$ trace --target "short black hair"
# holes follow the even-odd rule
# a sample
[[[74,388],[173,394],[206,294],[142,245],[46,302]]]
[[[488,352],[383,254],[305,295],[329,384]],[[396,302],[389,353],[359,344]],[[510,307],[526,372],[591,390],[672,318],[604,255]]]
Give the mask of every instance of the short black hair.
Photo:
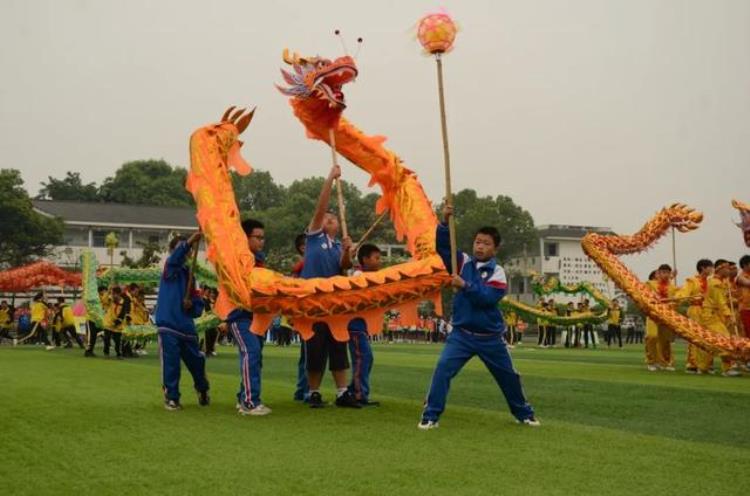
[[[118,295],[122,293],[122,291],[121,287],[117,286],[115,286],[111,288],[112,293]]]
[[[131,283],[127,286],[128,290],[135,290],[140,289],[139,285],[135,283]]]
[[[255,229],[263,229],[265,228],[263,223],[255,219],[247,218],[241,222],[241,226],[246,236],[250,236]]]
[[[169,250],[170,252],[174,250],[181,241],[186,241],[186,237],[180,234],[175,234],[172,238],[169,243]]]
[[[65,302],[65,298],[63,296],[59,296],[57,299],[58,303],[63,303]]]
[[[750,265],[750,255],[744,255],[739,259],[739,263],[740,267],[744,269],[745,268],[749,265]]]
[[[376,245],[367,243],[362,245],[359,249],[357,253],[357,258],[360,264],[362,264],[365,258],[369,257],[375,253],[381,253],[381,251]]]
[[[698,272],[701,272],[704,268],[713,267],[714,265],[712,261],[707,259],[700,259],[697,263],[696,268]]]
[[[656,276],[656,270],[655,270],[651,272],[648,277],[649,280],[655,280]]]
[[[300,254],[301,254],[301,248],[305,245],[306,241],[306,235],[303,233],[296,235],[294,242],[294,246],[296,251]]]
[[[671,273],[672,269],[671,266],[668,264],[662,264],[658,267],[658,271],[670,271]]]
[[[478,229],[474,236],[475,239],[477,235],[481,234],[490,236],[492,239],[495,247],[499,247],[501,243],[501,237],[498,230],[492,226],[483,226]]]
[[[714,262],[714,266],[717,268],[722,265],[729,264],[729,261],[725,259],[718,259]]]
[[[109,289],[105,286],[98,286],[97,291],[99,292],[106,291]]]
[[[42,300],[43,298],[43,293],[41,292],[39,292],[35,294],[33,298],[34,301]]]

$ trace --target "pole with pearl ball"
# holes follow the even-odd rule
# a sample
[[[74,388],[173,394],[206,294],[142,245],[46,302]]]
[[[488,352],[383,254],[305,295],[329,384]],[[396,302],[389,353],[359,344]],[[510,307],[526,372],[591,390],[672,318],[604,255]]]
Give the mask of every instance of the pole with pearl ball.
[[[445,201],[448,206],[453,206],[453,197],[451,181],[451,173],[444,91],[442,58],[444,54],[451,50],[457,33],[457,27],[452,18],[447,13],[442,12],[425,15],[418,23],[417,36],[419,41],[426,53],[435,56],[437,69],[439,104],[440,111],[444,161],[445,183]],[[457,248],[455,220],[452,214],[448,219],[449,225],[452,275],[457,275]]]

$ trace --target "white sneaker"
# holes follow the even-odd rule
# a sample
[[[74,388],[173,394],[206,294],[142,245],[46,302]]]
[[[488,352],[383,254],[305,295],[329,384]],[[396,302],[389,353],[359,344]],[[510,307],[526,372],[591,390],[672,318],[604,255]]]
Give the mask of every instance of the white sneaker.
[[[45,347],[46,352],[47,351],[50,351],[55,349],[55,346],[54,346],[49,345]]]
[[[516,421],[520,424],[527,425],[525,426],[537,427],[541,426],[541,423],[534,417],[530,417],[532,418],[528,418],[521,421]]]
[[[742,376],[741,372],[735,369],[730,369],[722,373],[723,378],[724,377],[737,377]]]
[[[262,404],[259,405],[253,408],[249,408],[246,406],[238,403],[238,413],[244,416],[264,416],[273,413],[271,409]]]
[[[215,351],[211,352],[210,355],[214,357],[218,356],[218,353]]]
[[[423,430],[428,430],[435,429],[439,427],[439,422],[435,421],[422,420],[418,425],[418,429]]]
[[[668,367],[664,367],[664,369],[665,371],[674,372],[676,371],[675,367],[671,366],[666,366]]]
[[[660,370],[660,368],[658,365],[650,364],[647,366],[647,370],[651,372],[655,372]]]

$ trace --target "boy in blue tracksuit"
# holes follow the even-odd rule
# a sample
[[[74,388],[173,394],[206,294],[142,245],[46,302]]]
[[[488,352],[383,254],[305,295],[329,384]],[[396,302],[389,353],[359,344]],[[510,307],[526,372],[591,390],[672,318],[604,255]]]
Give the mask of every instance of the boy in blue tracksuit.
[[[185,264],[191,248],[199,242],[202,234],[196,233],[186,240],[182,236],[177,236],[171,240],[169,247],[170,254],[167,258],[159,286],[155,318],[158,334],[160,356],[162,368],[162,379],[166,410],[181,410],[179,386],[181,367],[180,360],[184,361],[192,376],[200,405],[206,407],[209,403],[209,385],[205,371],[205,357],[200,351],[198,338],[193,320],[202,314],[204,304],[202,298],[194,291],[194,287],[188,288],[189,272]],[[184,298],[189,290],[191,298]]]
[[[253,315],[251,311],[238,308],[230,312],[227,318],[227,324],[237,344],[239,352],[239,364],[241,377],[240,388],[237,394],[237,410],[241,415],[264,416],[271,413],[271,409],[265,406],[261,400],[261,376],[263,337],[254,334],[250,331]],[[263,250],[265,242],[264,225],[259,221],[252,219],[247,219],[241,223],[248,241],[248,245],[255,258],[256,267],[263,267],[265,259]]]
[[[444,411],[451,380],[472,357],[478,356],[489,370],[500,387],[514,417],[521,423],[533,426],[540,425],[524,395],[519,374],[515,371],[504,338],[505,324],[497,303],[506,295],[507,285],[504,271],[496,262],[495,257],[500,244],[500,235],[494,227],[482,227],[475,233],[472,256],[458,252],[458,275],[453,278],[452,285],[456,290],[453,303],[452,331],[447,339],[434,373],[419,428],[425,430],[437,428],[439,417]],[[447,224],[453,210],[451,206],[445,206],[444,213],[445,222],[437,227],[436,246],[447,270],[451,273],[451,258],[449,232]]]
[[[363,406],[379,406],[380,402],[368,400],[370,391],[369,378],[374,360],[366,323],[363,318],[355,318],[348,324],[349,338],[349,350],[351,359],[352,379],[349,385],[349,390],[359,404]],[[358,251],[357,256],[361,269],[354,271],[353,275],[357,275],[363,272],[370,272],[379,270],[381,266],[381,250],[373,244],[363,244]]]
[[[340,177],[342,171],[338,165],[334,165],[323,185],[314,214],[306,232],[305,256],[301,275],[303,279],[335,277],[351,267],[351,239],[346,237],[340,242],[336,240],[339,229],[338,217],[328,212],[328,206],[334,181]],[[309,395],[307,399],[310,407],[316,409],[324,407],[320,386],[327,363],[336,385],[336,406],[347,408],[362,408],[349,391],[347,381],[347,371],[349,364],[346,342],[336,341],[328,325],[322,322],[317,322],[313,324],[313,335],[304,342]]]

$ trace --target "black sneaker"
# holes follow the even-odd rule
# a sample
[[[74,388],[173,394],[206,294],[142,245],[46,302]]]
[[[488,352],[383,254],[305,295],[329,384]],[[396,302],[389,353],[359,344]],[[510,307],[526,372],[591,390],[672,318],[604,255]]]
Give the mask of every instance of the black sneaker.
[[[171,411],[175,411],[182,410],[182,407],[179,401],[171,400],[165,400],[164,406],[166,410]]]
[[[323,408],[325,404],[324,403],[322,399],[322,395],[318,392],[314,392],[310,394],[308,402],[309,402],[310,408]]]
[[[337,407],[353,408],[358,409],[362,408],[362,406],[358,400],[354,396],[351,392],[347,391],[341,395],[337,398],[335,403]]]
[[[85,357],[96,357],[95,352],[94,354],[93,350],[86,350],[84,354]]]
[[[381,402],[377,401],[372,401],[364,399],[358,400],[358,402],[362,407],[379,407]]]
[[[202,392],[198,391],[198,404],[201,406],[208,406],[210,403],[210,398],[207,390]]]

